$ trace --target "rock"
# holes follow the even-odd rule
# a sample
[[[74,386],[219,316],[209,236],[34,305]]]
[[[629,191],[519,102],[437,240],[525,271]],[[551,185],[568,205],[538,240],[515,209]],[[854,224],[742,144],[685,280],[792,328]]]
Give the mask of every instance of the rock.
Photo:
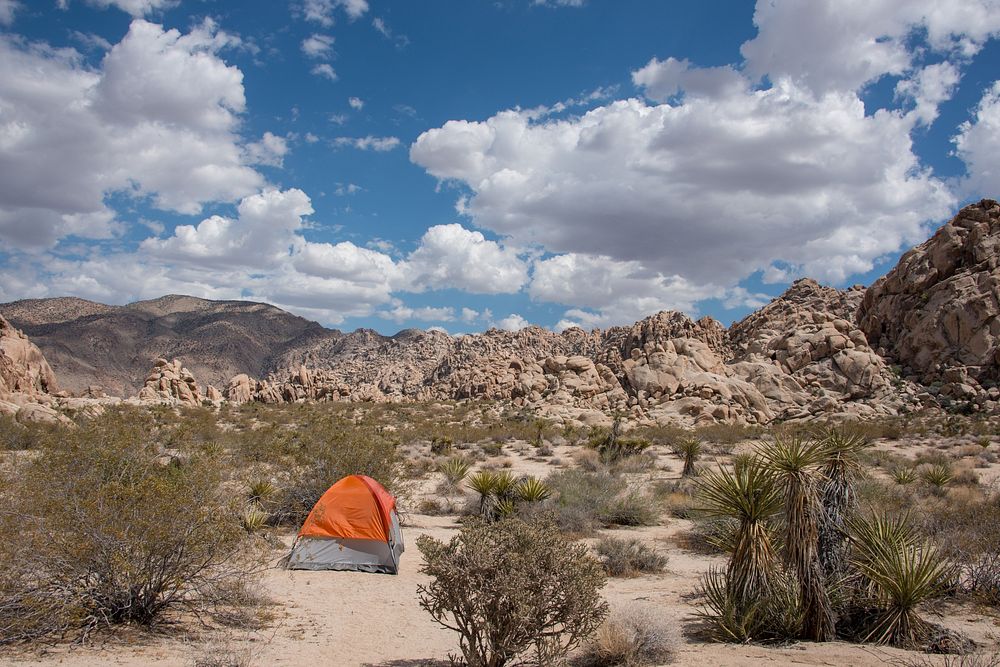
[[[978,383],[1000,380],[1000,302],[1000,205],[994,200],[985,199],[963,209],[949,222],[940,228],[931,239],[904,254],[896,267],[870,287],[857,313],[859,327],[896,363],[913,369],[925,385],[945,380],[946,369],[961,367]]]
[[[0,398],[10,394],[21,394],[29,396],[37,396],[54,393],[58,390],[55,375],[42,353],[21,331],[13,327],[7,320],[0,316]]]
[[[161,359],[156,359],[153,367],[137,397],[141,403],[162,403],[191,406],[201,406],[204,398],[193,375],[176,359],[171,362]]]

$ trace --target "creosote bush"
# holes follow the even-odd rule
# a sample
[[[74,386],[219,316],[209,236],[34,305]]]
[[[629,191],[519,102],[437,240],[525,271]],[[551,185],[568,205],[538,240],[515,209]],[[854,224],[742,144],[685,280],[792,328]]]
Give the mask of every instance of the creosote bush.
[[[522,660],[545,665],[556,663],[597,629],[607,614],[607,606],[599,593],[605,582],[600,565],[589,555],[585,546],[568,542],[551,522],[543,520],[528,522],[513,517],[494,522],[474,519],[465,524],[458,535],[445,543],[425,535],[418,538],[417,545],[425,560],[422,572],[433,578],[429,584],[417,587],[420,605],[441,625],[458,633],[461,656],[469,667],[502,667]]]
[[[122,411],[88,422],[45,447],[38,458],[21,463],[0,486],[0,643],[64,636],[83,640],[96,629],[125,623],[146,626],[154,624],[172,607],[185,607],[202,613],[223,602],[218,591],[251,583],[255,550],[240,522],[242,498],[222,491],[223,472],[217,459],[195,455],[181,463],[160,464],[155,445],[148,440],[152,425],[144,413]]]

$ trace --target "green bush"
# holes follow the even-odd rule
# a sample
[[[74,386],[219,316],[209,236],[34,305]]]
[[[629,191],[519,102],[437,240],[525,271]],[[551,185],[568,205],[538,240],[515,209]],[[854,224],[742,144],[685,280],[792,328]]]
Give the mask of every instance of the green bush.
[[[658,519],[653,501],[635,491],[629,490],[624,478],[607,472],[586,472],[574,468],[553,473],[545,481],[554,494],[550,504],[556,524],[564,531],[579,534],[589,534],[600,526],[619,525],[654,525]]]
[[[554,664],[597,629],[607,613],[607,606],[599,593],[606,580],[600,566],[587,552],[586,546],[569,543],[549,521],[526,522],[515,517],[494,522],[473,519],[464,526],[447,544],[425,535],[416,541],[426,563],[420,571],[432,578],[430,584],[418,586],[418,597],[421,605],[437,623],[458,633],[462,658],[469,667],[498,667],[529,659],[536,664]]]
[[[45,448],[38,458],[21,463],[0,487],[0,642],[14,642],[54,635],[84,639],[96,629],[122,623],[153,625],[170,609],[182,606],[201,613],[219,603],[218,590],[250,583],[254,552],[239,521],[242,498],[229,496],[222,490],[223,472],[217,459],[194,455],[181,464],[161,464],[154,444],[149,441],[148,424],[127,413],[116,412],[92,421]]]

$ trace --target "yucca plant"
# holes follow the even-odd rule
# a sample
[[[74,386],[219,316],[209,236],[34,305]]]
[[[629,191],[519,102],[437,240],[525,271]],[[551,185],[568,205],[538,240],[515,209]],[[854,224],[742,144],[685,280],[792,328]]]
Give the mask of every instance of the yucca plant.
[[[726,585],[730,594],[743,610],[749,610],[763,597],[767,595],[776,566],[776,552],[768,523],[782,508],[781,493],[769,471],[755,457],[736,470],[722,468],[705,475],[698,481],[697,492],[699,512],[710,518],[733,519],[737,523],[732,540],[733,547],[726,573]]]
[[[528,477],[524,478],[518,482],[516,489],[516,494],[518,499],[525,502],[540,502],[548,499],[551,495],[550,489],[540,480],[534,477]]]
[[[697,475],[695,464],[702,452],[702,440],[696,436],[682,437],[674,443],[673,449],[674,453],[682,458],[684,463],[682,473],[682,477],[692,477]]]
[[[872,445],[868,437],[847,427],[833,427],[821,432],[818,437],[822,444],[824,453],[821,471],[820,494],[822,510],[819,516],[819,531],[818,550],[824,573],[828,580],[840,579],[845,575],[849,557],[849,548],[844,531],[844,520],[856,507],[855,482],[862,472],[861,454]]]
[[[439,465],[439,470],[444,476],[449,485],[456,487],[465,479],[471,467],[470,462],[460,457],[452,457]]]
[[[252,478],[247,483],[247,497],[248,501],[262,506],[277,494],[278,488],[268,478]]]
[[[497,483],[497,477],[495,473],[486,470],[482,470],[468,477],[467,485],[470,489],[479,494],[480,498],[480,514],[485,517],[492,515],[492,505]]]
[[[907,466],[897,466],[890,472],[890,476],[896,484],[904,486],[913,483],[917,477],[917,473],[914,468]]]
[[[954,473],[950,465],[946,463],[938,463],[925,468],[921,473],[921,478],[937,492],[943,492],[943,490],[954,478]]]
[[[513,500],[516,494],[518,485],[518,481],[511,472],[506,470],[494,473],[493,493],[498,500]]]
[[[270,513],[265,510],[258,504],[252,503],[247,508],[241,517],[241,524],[248,533],[253,534],[263,529],[267,524],[270,518]]]
[[[815,641],[829,641],[835,637],[835,620],[819,555],[819,523],[822,510],[818,488],[820,469],[826,461],[827,451],[822,442],[795,436],[776,435],[774,441],[761,446],[761,460],[773,472],[784,497],[784,551],[786,563],[795,570],[803,609],[802,636]]]
[[[861,575],[865,588],[878,608],[862,640],[902,647],[914,647],[926,639],[930,629],[930,625],[917,614],[916,609],[920,603],[941,593],[951,577],[952,565],[926,542],[921,542],[905,518],[892,518],[885,515],[876,515],[869,518],[857,517],[848,521],[849,534],[854,548],[852,563]]]

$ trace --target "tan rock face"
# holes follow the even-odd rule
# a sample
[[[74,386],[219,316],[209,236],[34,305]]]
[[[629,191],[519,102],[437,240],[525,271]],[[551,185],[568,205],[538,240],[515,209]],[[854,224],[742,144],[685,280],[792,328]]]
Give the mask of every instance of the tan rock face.
[[[883,353],[925,384],[943,382],[942,393],[966,394],[983,392],[983,383],[995,383],[1000,377],[1000,245],[1000,206],[995,200],[983,200],[963,209],[928,241],[905,253],[895,268],[869,288],[857,315],[859,326]]]
[[[16,329],[0,315],[0,397],[11,394],[23,394],[29,396],[36,396],[58,392],[55,375],[39,349],[20,331]]]
[[[200,406],[205,398],[194,376],[176,360],[170,361],[160,358],[155,361],[154,365],[137,397],[140,402],[162,402],[192,406]]]

